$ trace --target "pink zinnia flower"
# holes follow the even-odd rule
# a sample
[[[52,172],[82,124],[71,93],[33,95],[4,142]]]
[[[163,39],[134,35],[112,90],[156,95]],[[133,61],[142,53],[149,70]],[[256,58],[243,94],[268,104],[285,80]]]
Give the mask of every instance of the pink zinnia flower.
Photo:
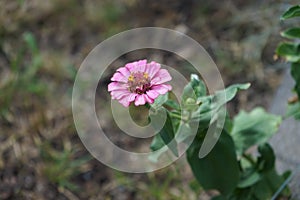
[[[118,69],[111,79],[113,81],[108,86],[108,90],[111,94],[112,98],[118,100],[123,106],[128,107],[133,100],[136,106],[141,105],[148,103],[152,104],[159,95],[164,94],[171,90],[173,88],[169,85],[164,83],[172,79],[169,73],[166,69],[161,69],[161,65],[153,61],[148,64],[146,59],[126,64],[125,66]]]

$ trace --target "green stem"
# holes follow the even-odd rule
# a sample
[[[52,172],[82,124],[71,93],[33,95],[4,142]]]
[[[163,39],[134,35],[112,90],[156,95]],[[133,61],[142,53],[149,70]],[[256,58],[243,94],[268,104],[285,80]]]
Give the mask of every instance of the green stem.
[[[182,119],[182,116],[172,112],[170,112],[171,117],[173,117],[180,120]]]
[[[177,119],[181,120],[186,123],[189,121],[188,118],[184,117],[181,115],[174,113],[170,112],[171,117],[173,117]]]
[[[251,156],[244,153],[241,155],[253,165],[257,164],[255,162],[255,161]]]

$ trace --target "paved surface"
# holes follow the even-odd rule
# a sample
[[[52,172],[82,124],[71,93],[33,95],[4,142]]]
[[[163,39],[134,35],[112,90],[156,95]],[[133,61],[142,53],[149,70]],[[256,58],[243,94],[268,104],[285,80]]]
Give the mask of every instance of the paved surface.
[[[274,135],[270,142],[274,148],[277,159],[276,165],[279,172],[282,172],[289,169],[293,171],[293,177],[290,183],[292,190],[293,194],[292,199],[300,200],[300,121],[296,121],[291,118],[284,120],[280,127],[278,134]],[[276,94],[270,108],[270,112],[276,114],[280,115],[284,115],[286,111],[287,102],[288,98],[293,95],[291,91],[294,85],[294,82],[291,76],[289,71],[287,70],[285,74],[282,82]]]

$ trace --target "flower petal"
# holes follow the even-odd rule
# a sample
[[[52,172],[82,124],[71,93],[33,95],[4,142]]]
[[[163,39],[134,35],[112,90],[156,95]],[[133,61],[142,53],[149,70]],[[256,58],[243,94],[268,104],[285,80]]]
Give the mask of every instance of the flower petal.
[[[119,72],[128,79],[128,78],[130,75],[131,74],[129,70],[125,67],[122,67],[116,70]]]
[[[125,84],[124,84],[117,82],[111,82],[108,86],[108,90],[109,92],[115,90],[120,90],[127,89],[127,85]]]
[[[108,89],[113,99],[117,99],[123,106],[128,107],[132,101],[136,106],[143,105],[146,103],[153,103],[156,98],[161,94],[164,94],[173,88],[169,85],[164,83],[172,79],[168,71],[164,69],[161,69],[161,65],[153,61],[147,64],[147,60],[141,60],[132,62],[125,65],[125,66],[118,69],[111,79],[113,82],[108,85]],[[132,75],[134,76],[134,84],[142,84],[138,87],[141,90],[142,94],[138,94],[134,92],[132,87],[135,86],[128,82],[128,78]],[[148,74],[143,74],[145,72]]]
[[[145,60],[140,60],[135,62],[129,63],[128,63],[124,66],[131,72],[135,72],[139,71],[144,72],[146,67],[147,62],[146,58]]]
[[[116,72],[111,79],[111,81],[114,81],[127,83],[128,79],[129,78],[127,78],[122,74],[118,72]]]
[[[150,98],[147,94],[144,94],[144,97],[147,102],[151,104],[154,102],[154,99]]]
[[[153,61],[149,63],[148,63],[146,67],[146,74],[147,72],[151,80],[160,69],[160,64]]]
[[[144,72],[145,72],[146,66],[147,64],[147,60],[141,60],[137,62],[137,71]]]
[[[151,87],[151,90],[153,90],[159,93],[160,94],[164,94],[171,90],[172,88],[170,85],[162,84],[158,85],[155,85]]]
[[[172,79],[169,73],[166,69],[160,69],[155,75],[151,81],[151,84],[160,84],[170,81]]]
[[[135,100],[135,104],[136,106],[143,105],[146,103],[146,98],[145,100],[144,94],[140,94],[142,95],[138,95]]]
[[[134,63],[127,63],[125,66],[130,73],[134,71],[133,70],[135,67]]]
[[[128,95],[132,94],[127,90],[112,90],[114,91],[110,91],[112,92],[110,93],[112,97],[112,99],[120,99],[127,95]]]
[[[145,93],[150,97],[150,98],[155,99],[160,95],[157,91],[153,90],[150,90]]]
[[[128,101],[132,102],[132,101],[136,100],[135,99],[138,95],[139,94],[131,93],[128,99]]]
[[[119,103],[120,103],[125,107],[129,107],[129,106],[131,102],[129,102],[127,97],[125,97],[123,98],[119,100],[118,99]]]
[[[134,98],[132,97],[135,97],[134,94],[130,93],[132,94],[127,95],[122,98],[118,100],[124,107],[128,107],[133,100],[134,102]]]

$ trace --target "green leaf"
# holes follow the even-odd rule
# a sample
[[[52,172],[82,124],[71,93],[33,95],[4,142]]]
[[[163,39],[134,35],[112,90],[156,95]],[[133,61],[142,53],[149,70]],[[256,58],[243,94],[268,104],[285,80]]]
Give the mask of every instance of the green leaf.
[[[254,195],[257,199],[271,199],[271,198],[284,182],[286,174],[280,175],[278,175],[274,168],[273,169],[263,174],[263,175],[260,181],[254,185],[253,191]],[[281,193],[282,195],[289,196],[290,194],[290,192],[288,188],[285,188]]]
[[[161,107],[164,103],[168,101],[168,94],[170,93],[167,93],[163,95],[159,95],[155,100],[153,104],[151,104],[151,106],[153,109],[157,109]]]
[[[235,193],[233,193],[226,198],[226,200],[259,200],[257,199],[252,196],[252,192],[253,188],[251,187],[247,187],[249,188],[238,188],[233,192]]]
[[[238,182],[239,178],[239,169],[237,160],[235,150],[234,144],[232,138],[224,131],[223,131],[218,141],[210,153],[206,157],[199,159],[199,153],[201,142],[194,140],[194,143],[190,147],[187,152],[187,159],[196,178],[201,185],[205,189],[216,189],[220,191],[224,195],[231,193],[235,188]]]
[[[191,124],[193,124],[193,126],[197,126],[193,123],[198,123],[198,132],[201,131],[206,130],[208,127],[210,123],[212,117],[212,113],[211,110],[207,111],[208,112],[203,112],[201,105],[196,111],[192,113],[191,118],[192,116]]]
[[[300,120],[300,103],[298,100],[298,102],[290,104],[288,104],[287,113],[286,112],[286,117],[290,117],[292,116],[296,119]]]
[[[275,162],[275,155],[273,150],[271,146],[267,143],[263,144],[258,147],[258,151],[260,154],[259,158],[258,159],[257,166],[258,164],[258,169],[263,172],[268,171],[274,168]]]
[[[295,28],[290,28],[282,32],[281,31],[281,36],[291,39],[295,39],[300,38],[300,27],[293,27]]]
[[[279,126],[281,122],[281,117],[276,115],[268,114],[264,109],[260,108],[256,108],[249,113],[242,111],[234,118],[233,124],[233,128],[231,134],[236,145],[236,149],[238,154],[240,155],[246,150],[250,147],[254,145],[259,145],[267,142],[272,135],[277,132]]]
[[[224,126],[224,128],[229,134],[231,132],[233,127],[233,123],[229,115],[228,114],[227,112],[226,115]]]
[[[251,85],[250,83],[247,83],[243,84],[235,84],[228,87],[225,90],[219,91],[216,92],[216,96],[221,96],[225,95],[226,97],[226,102],[227,102],[233,99],[236,95],[239,90],[244,90],[248,89]]]
[[[190,82],[184,87],[183,92],[181,99],[183,107],[188,109],[191,110],[199,106],[196,103],[197,98],[206,95],[207,91],[206,92],[206,87],[204,83],[196,74],[192,74],[190,78]]]
[[[178,111],[181,109],[179,104],[175,101],[170,99],[169,99],[163,104],[166,106],[170,108],[174,109]]]
[[[240,182],[239,180],[238,187],[241,188],[245,188],[249,187],[253,185],[260,180],[261,176],[260,175],[257,171],[253,171],[251,168],[251,170],[244,172],[245,173],[240,176],[242,176]]]
[[[184,142],[186,139],[191,137],[195,137],[194,133],[192,132],[195,130],[190,127],[190,124],[186,123],[181,123],[179,126],[176,136],[176,141],[179,143]]]
[[[217,91],[215,95],[213,100],[215,104],[218,104],[215,106],[221,106],[230,101],[234,98],[239,90],[245,90],[249,88],[251,84],[249,83],[245,83],[247,84],[235,84],[230,86],[223,90],[219,91]]]
[[[206,86],[202,80],[198,77],[199,76],[195,74],[191,74],[190,79],[190,81],[188,85],[189,86],[191,87],[187,89],[191,89],[193,90],[192,93],[193,93],[197,96],[195,97],[205,96],[207,93]],[[183,97],[186,95],[184,92]]]
[[[173,152],[175,156],[178,156],[177,144],[175,139],[174,138],[175,136],[173,127],[172,120],[169,113],[170,112],[165,109],[166,108],[160,107],[151,114],[151,123],[153,126],[155,130],[159,131],[158,133],[160,136],[165,145],[167,145],[169,149]],[[160,127],[156,127],[157,123],[156,122],[164,120],[165,118],[166,120],[162,128]]]
[[[156,134],[154,137],[150,146],[150,148],[152,151],[156,151],[157,152],[153,152],[149,157],[150,160],[156,163],[161,155],[167,151],[168,149],[163,140],[160,134]],[[181,123],[175,135],[176,142],[180,143],[185,141],[188,137],[192,137],[195,136],[191,134],[192,132],[192,131],[189,125],[184,123]],[[173,123],[173,130],[177,130],[174,127],[174,120]]]
[[[164,142],[161,137],[160,134],[156,134],[154,137],[150,146],[150,149],[153,151],[155,151],[162,148],[164,146],[165,146]]]
[[[272,189],[269,184],[267,178],[264,178],[255,185],[253,191],[254,189],[253,195],[255,198],[256,199],[260,199],[264,200],[271,199],[272,196],[275,191],[273,193]]]
[[[210,200],[226,200],[228,198],[223,197],[225,196],[219,195],[214,197]]]
[[[217,91],[216,91],[215,95],[209,96],[199,97],[196,101],[200,103],[200,108],[196,111],[200,111],[201,109],[201,113],[207,112],[212,110],[214,109],[218,109],[225,104],[234,98],[239,90],[244,90],[249,88],[250,87],[250,83],[245,83],[247,84],[235,84],[230,86],[223,90]]]
[[[280,43],[276,50],[276,54],[280,56],[285,57],[286,60],[290,62],[298,62],[300,59],[300,48],[299,44],[287,43]]]
[[[168,150],[168,147],[164,145],[163,144],[162,148],[158,149],[151,153],[148,157],[149,160],[155,163],[157,163],[159,159],[160,156]]]
[[[300,63],[292,63],[291,66],[291,74],[295,81],[295,85],[294,88],[299,98],[300,96]],[[300,57],[300,53],[299,51],[299,55]]]
[[[247,84],[235,84],[230,86],[223,90],[218,91],[217,90],[215,95],[198,97],[197,101],[200,105],[196,112],[195,111],[195,115],[198,115],[202,113],[208,112],[214,109],[218,109],[229,101],[233,99],[236,95],[239,90],[244,90],[249,88],[250,87],[250,83],[245,83]]]
[[[295,17],[299,17],[300,15],[300,7],[299,5],[295,5],[297,6],[294,6],[290,8],[282,15],[280,19],[283,20],[284,20]]]
[[[197,102],[201,105],[195,111],[191,113],[191,117],[192,121],[200,122],[199,123],[199,130],[203,130],[207,129],[211,121],[213,115],[217,113],[220,108],[229,101],[233,99],[239,90],[248,89],[250,86],[249,82],[245,84],[238,84],[232,85],[225,89],[220,91],[217,91],[215,95],[211,96],[198,97]],[[226,121],[229,122],[225,124],[227,129],[231,129],[231,121]]]

